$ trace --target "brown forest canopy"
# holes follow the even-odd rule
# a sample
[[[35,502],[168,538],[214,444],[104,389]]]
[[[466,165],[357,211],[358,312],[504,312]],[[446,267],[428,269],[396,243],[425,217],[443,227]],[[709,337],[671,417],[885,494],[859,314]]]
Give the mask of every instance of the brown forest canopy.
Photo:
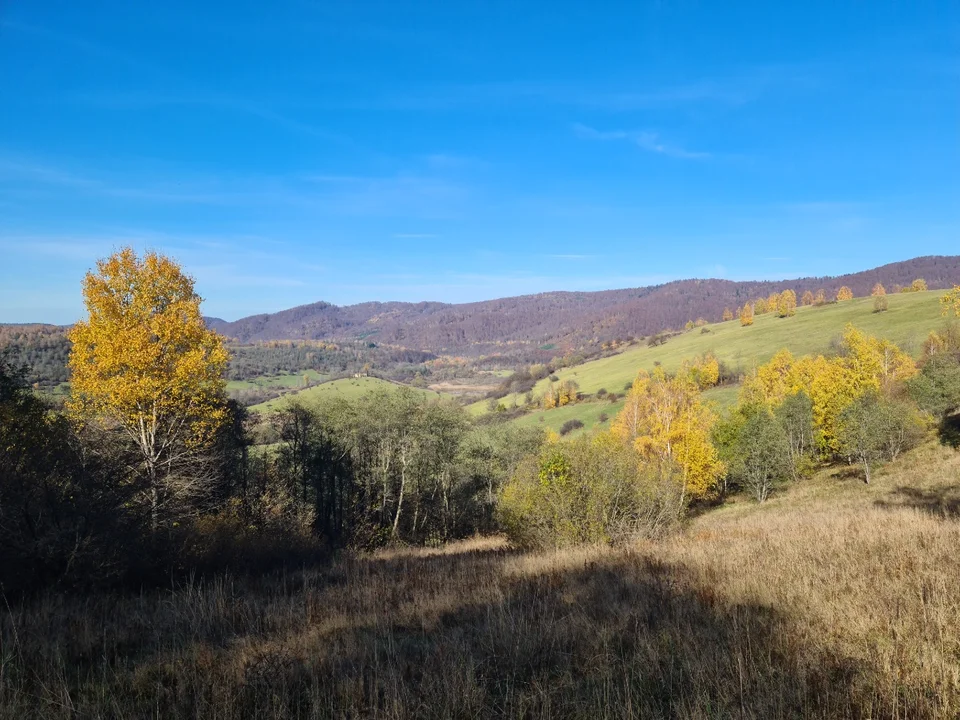
[[[669,328],[681,328],[687,321],[701,317],[713,322],[720,321],[725,308],[742,307],[747,301],[791,288],[798,296],[824,289],[826,297],[834,297],[839,287],[849,286],[856,297],[869,296],[878,282],[889,289],[910,284],[922,277],[932,291],[960,284],[960,256],[926,256],[844,276],[774,281],[735,282],[717,279],[689,279],[649,287],[592,292],[554,292],[463,304],[372,302],[340,307],[322,301],[271,314],[255,315],[232,322],[207,317],[210,327],[245,344],[276,340],[322,340],[349,343],[354,354],[384,354],[384,346],[426,353],[417,357],[390,358],[390,363],[421,363],[435,354],[519,356],[533,361],[540,346],[546,359],[565,351],[582,349],[589,341],[602,342],[650,335]],[[64,363],[69,347],[60,328],[47,325],[0,325],[0,348],[11,348],[13,361],[34,368],[48,364],[48,369],[30,380],[51,383],[66,381]],[[356,370],[338,361],[328,372]],[[297,372],[301,365],[281,370]]]
[[[212,318],[207,320],[216,330],[244,342],[270,340],[359,338],[439,353],[474,354],[511,353],[510,343],[525,346],[566,343],[575,348],[594,338],[603,341],[630,336],[645,336],[667,328],[680,328],[689,320],[702,317],[712,322],[720,320],[725,307],[738,307],[748,300],[790,288],[800,297],[804,291],[824,289],[831,298],[842,285],[850,287],[856,297],[869,296],[875,284],[908,286],[922,276],[933,291],[960,283],[960,256],[926,256],[848,275],[777,281],[735,282],[717,279],[688,279],[650,287],[592,292],[553,292],[464,304],[373,302],[341,307],[321,301],[272,314],[255,315],[232,322]]]

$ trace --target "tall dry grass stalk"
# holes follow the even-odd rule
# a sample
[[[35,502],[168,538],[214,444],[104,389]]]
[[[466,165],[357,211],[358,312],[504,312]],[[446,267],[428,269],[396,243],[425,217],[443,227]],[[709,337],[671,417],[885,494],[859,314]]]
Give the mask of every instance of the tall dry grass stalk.
[[[960,716],[960,528],[957,518],[960,462],[953,451],[926,445],[880,475],[871,487],[833,472],[801,484],[760,507],[744,502],[698,517],[683,533],[661,542],[621,549],[589,548],[552,553],[518,554],[496,539],[480,539],[435,550],[402,550],[341,558],[328,568],[270,578],[220,579],[137,596],[45,597],[32,604],[4,610],[0,619],[0,717],[161,717],[166,718],[405,717],[950,718]]]

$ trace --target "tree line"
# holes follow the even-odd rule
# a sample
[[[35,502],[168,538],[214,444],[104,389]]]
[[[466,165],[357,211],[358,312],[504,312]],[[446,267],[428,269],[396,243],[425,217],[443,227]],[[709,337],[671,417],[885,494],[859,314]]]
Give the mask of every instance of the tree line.
[[[960,332],[952,324],[927,338],[919,363],[891,343],[848,327],[839,354],[795,358],[784,350],[745,379],[737,408],[720,418],[700,394],[720,379],[720,365],[709,355],[685,363],[672,376],[659,369],[639,373],[610,428],[572,441],[534,429],[476,424],[460,405],[427,399],[407,389],[374,392],[355,401],[332,400],[309,407],[290,403],[269,419],[269,442],[255,444],[256,423],[224,393],[228,354],[223,338],[205,326],[192,280],[168,257],[125,249],[104,260],[83,280],[87,317],[70,331],[71,394],[63,409],[49,406],[31,390],[9,355],[0,359],[0,584],[7,593],[25,592],[43,586],[134,585],[169,581],[171,574],[219,570],[264,571],[286,563],[314,561],[339,548],[371,548],[391,543],[436,544],[475,533],[506,532],[519,546],[619,541],[661,535],[682,519],[686,507],[744,489],[763,502],[781,483],[800,480],[821,462],[857,462],[868,482],[876,466],[914,446],[935,423],[946,438],[960,403]],[[946,313],[960,309],[959,287],[942,299]]]

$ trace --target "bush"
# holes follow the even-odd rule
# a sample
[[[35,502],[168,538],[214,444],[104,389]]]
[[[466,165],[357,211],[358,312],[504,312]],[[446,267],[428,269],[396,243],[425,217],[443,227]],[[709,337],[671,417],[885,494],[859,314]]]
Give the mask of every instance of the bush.
[[[503,527],[513,542],[522,547],[564,546],[586,543],[611,543],[639,537],[659,536],[675,525],[682,509],[682,486],[671,467],[665,466],[663,470],[642,462],[634,448],[606,434],[549,444],[538,455],[529,457],[522,462],[500,496],[498,510]]]
[[[584,427],[584,423],[580,420],[575,418],[564,422],[559,431],[560,436],[569,434],[569,433]]]
[[[768,411],[762,410],[751,415],[746,421],[741,429],[735,447],[735,460],[731,468],[731,473],[755,498],[759,502],[764,502],[776,484],[789,478],[793,471],[790,454],[790,447],[786,433],[783,428]]]
[[[605,388],[601,388],[596,392],[596,396],[599,398],[603,398],[607,393],[608,392]]]
[[[609,418],[608,414],[604,412],[602,414],[601,412],[598,419],[601,424],[606,422]]]
[[[913,403],[887,398],[872,392],[857,400],[841,413],[839,438],[841,450],[852,464],[856,462],[864,468],[866,483],[870,482],[872,468],[881,462],[895,460],[900,453],[917,445],[925,433],[925,424]]]
[[[960,409],[960,362],[951,354],[939,354],[929,357],[918,375],[907,382],[910,394],[920,408],[937,418],[941,418]]]

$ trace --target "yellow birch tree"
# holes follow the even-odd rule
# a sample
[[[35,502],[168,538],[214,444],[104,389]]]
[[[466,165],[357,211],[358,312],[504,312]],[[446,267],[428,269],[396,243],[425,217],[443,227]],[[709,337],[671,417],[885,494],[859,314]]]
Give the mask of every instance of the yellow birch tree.
[[[958,285],[946,293],[940,298],[941,310],[943,315],[953,314],[960,317],[960,285]]]
[[[624,441],[632,442],[643,457],[651,461],[674,464],[681,472],[685,493],[692,497],[701,497],[707,494],[725,470],[711,441],[711,431],[715,421],[714,415],[701,401],[697,385],[682,373],[669,379],[658,367],[651,376],[642,370],[628,394],[624,408],[614,421],[610,430]]]
[[[778,295],[777,308],[777,315],[782,318],[795,316],[797,304],[795,291],[788,289]]]
[[[71,381],[70,411],[77,417],[97,421],[122,433],[138,451],[141,478],[145,483],[142,496],[150,511],[152,527],[156,528],[165,505],[202,491],[200,473],[189,471],[226,417],[224,374],[229,358],[221,336],[206,327],[200,309],[201,298],[195,293],[194,282],[173,260],[150,251],[141,258],[128,247],[97,263],[97,272],[87,272],[82,288],[88,318],[77,323],[69,332]]]

